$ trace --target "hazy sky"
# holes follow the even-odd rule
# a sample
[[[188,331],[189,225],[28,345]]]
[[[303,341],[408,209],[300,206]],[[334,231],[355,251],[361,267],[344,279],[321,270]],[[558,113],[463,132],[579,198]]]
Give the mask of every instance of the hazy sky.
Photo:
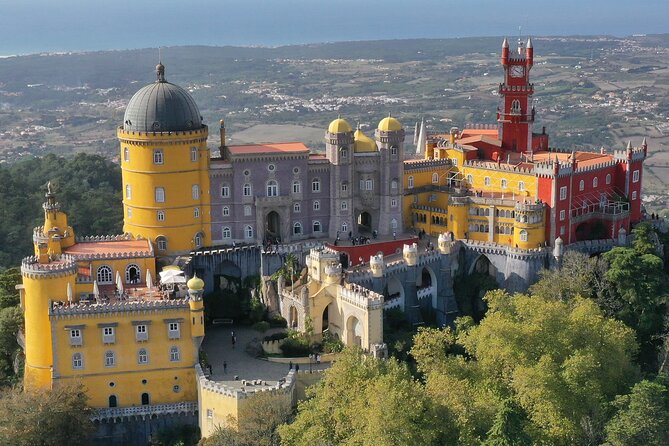
[[[520,24],[525,35],[604,34],[669,33],[669,0],[523,0],[344,0],[334,1],[312,0],[105,0],[0,0],[0,55],[46,51],[117,49],[197,44],[216,45],[273,45],[332,41],[430,37],[487,36],[516,35]]]

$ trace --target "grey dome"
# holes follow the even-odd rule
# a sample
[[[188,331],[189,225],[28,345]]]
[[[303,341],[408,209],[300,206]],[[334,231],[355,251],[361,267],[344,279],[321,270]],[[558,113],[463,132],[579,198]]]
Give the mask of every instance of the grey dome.
[[[154,132],[170,132],[196,130],[202,128],[202,119],[198,108],[194,100],[186,90],[164,80],[164,66],[160,63],[157,67],[157,81],[142,88],[132,96],[125,111],[123,129],[127,131]]]

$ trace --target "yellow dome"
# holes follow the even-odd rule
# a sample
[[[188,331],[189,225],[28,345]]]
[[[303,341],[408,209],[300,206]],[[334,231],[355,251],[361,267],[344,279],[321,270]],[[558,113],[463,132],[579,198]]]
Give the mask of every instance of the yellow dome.
[[[198,291],[200,291],[204,289],[204,281],[195,275],[189,280],[188,279],[187,285],[189,290]]]
[[[400,122],[396,119],[390,116],[388,116],[380,121],[378,125],[378,130],[389,132],[387,131],[397,131],[402,130],[402,126]]]
[[[352,129],[349,123],[345,119],[341,118],[337,118],[330,123],[328,128],[328,132],[334,134],[351,132]]]
[[[378,150],[376,143],[373,139],[364,134],[360,129],[357,129],[354,134],[354,152],[358,153],[363,152],[374,152]]]

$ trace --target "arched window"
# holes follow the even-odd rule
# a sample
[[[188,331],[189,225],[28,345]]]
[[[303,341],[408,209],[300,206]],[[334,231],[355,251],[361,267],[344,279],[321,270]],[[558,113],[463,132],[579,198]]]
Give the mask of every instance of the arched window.
[[[316,233],[321,232],[321,223],[318,221],[313,221],[312,228],[313,226],[313,232]]]
[[[247,205],[245,205],[244,208],[244,216],[251,216],[252,214],[252,210],[251,206]]]
[[[292,184],[292,190],[294,194],[299,194],[301,191],[301,185],[300,181],[295,180]]]
[[[316,210],[320,210],[320,201],[318,200],[314,200],[313,203],[313,210],[318,211]]]
[[[149,405],[150,403],[150,399],[149,394],[145,392],[141,394],[141,405]]]
[[[598,186],[598,178],[596,177],[594,178],[593,179],[592,184],[593,188],[597,188]]]
[[[180,352],[178,347],[176,346],[172,346],[170,349],[170,361],[172,362],[176,362],[180,361]]]
[[[109,350],[107,351],[106,351],[104,356],[105,360],[105,364],[104,362],[105,367],[112,367],[116,365],[115,358],[115,354],[113,351]]]
[[[97,272],[96,277],[98,284],[109,284],[113,283],[113,272],[111,267],[104,265],[98,268]]]
[[[300,203],[294,203],[293,208],[293,212],[295,213],[299,213],[301,211],[301,207]]]
[[[254,236],[254,231],[252,226],[248,225],[245,228],[245,238],[250,239],[252,239]]]
[[[138,364],[148,364],[148,353],[146,349],[144,348],[143,348],[138,351]]]
[[[128,207],[127,210],[127,215],[128,219],[132,218],[132,208]]]
[[[166,251],[168,246],[167,242],[167,238],[163,236],[160,236],[156,238],[156,242],[157,248],[159,251]]]
[[[397,229],[398,225],[398,223],[396,219],[394,217],[391,221],[391,228],[393,229]]]
[[[346,210],[348,209],[348,202],[346,201],[342,201],[340,206],[341,210],[345,211]]]
[[[109,405],[110,408],[114,408],[118,406],[117,397],[114,395],[110,395],[108,399]]]
[[[131,199],[132,197],[132,189],[131,185],[127,184],[125,189],[126,193],[126,199]]]
[[[390,152],[391,156],[397,156],[398,152],[398,148],[395,146],[391,146],[390,148]]]
[[[193,239],[195,247],[198,248],[202,247],[203,243],[203,235],[201,232],[197,232],[199,233],[195,234],[194,239]]]
[[[194,210],[194,218],[199,218],[200,216],[200,209],[199,207],[195,207]]]
[[[501,179],[501,187],[502,189],[506,189],[508,187],[508,183],[507,179],[503,179],[505,178]]]
[[[342,232],[347,233],[348,231],[348,226],[346,222],[343,222],[341,228],[342,228]]]
[[[513,114],[520,114],[521,112],[521,108],[520,101],[517,99],[516,99],[512,101],[511,112]]]
[[[484,178],[484,185],[486,186],[490,186],[491,184],[491,178],[487,176],[485,177]]]
[[[607,174],[606,179],[606,183],[607,185],[611,184],[611,174]]]
[[[473,176],[470,174],[469,173],[466,177],[466,179],[467,183],[471,186],[473,183]]]
[[[348,182],[345,181],[341,183],[340,187],[342,192],[347,192],[348,188]]]
[[[347,159],[348,157],[348,148],[346,147],[342,147],[338,150],[340,150],[340,155],[341,159]]]
[[[164,221],[165,219],[165,212],[161,210],[159,211],[157,211],[157,221]]]
[[[528,235],[527,231],[523,229],[522,231],[521,229],[519,236],[520,234],[520,240],[524,242],[527,242],[528,240]]]
[[[125,275],[125,282],[128,284],[136,284],[141,282],[141,271],[140,267],[136,264],[130,264],[126,266]]]
[[[414,187],[414,178],[413,176],[409,176],[408,179],[408,188],[411,189]]]
[[[130,148],[126,147],[124,149],[124,161],[128,162],[130,160],[130,156],[129,149]]]
[[[320,179],[318,178],[314,178],[312,181],[312,192],[316,193],[320,192],[321,188],[320,185],[321,187]]]
[[[191,147],[191,162],[197,162],[198,158],[198,151],[196,147]]]
[[[83,368],[83,358],[82,353],[77,352],[79,353],[74,353],[72,356],[72,368],[76,370],[84,369]]]
[[[230,195],[230,186],[226,184],[225,184],[221,186],[221,196],[225,198],[229,197]]]
[[[252,195],[252,188],[250,183],[245,183],[243,186],[243,196],[248,197]]]
[[[439,176],[436,172],[432,174],[432,182],[433,184],[437,184],[439,180]]]
[[[196,200],[199,199],[200,194],[199,185],[195,184],[197,185],[192,185],[192,198]]]
[[[293,234],[296,235],[301,235],[302,233],[302,226],[300,222],[295,222],[293,226]]]
[[[584,190],[584,180],[580,180],[579,185],[579,190],[582,191]]]
[[[396,192],[398,188],[398,181],[395,179],[394,178],[391,182],[391,190],[392,192]]]
[[[275,180],[271,180],[267,182],[267,196],[269,197],[278,196],[278,184]]]
[[[231,231],[230,227],[224,227],[222,231],[222,236],[224,239],[228,239],[231,238]]]
[[[524,181],[519,181],[518,186],[518,190],[522,192],[523,191],[525,191],[525,185]]]
[[[165,202],[165,189],[162,187],[156,187],[155,190],[155,201],[159,203]]]
[[[154,164],[161,165],[164,163],[164,159],[163,152],[161,149],[155,149],[153,153],[153,160]]]
[[[227,217],[228,216],[230,215],[230,208],[228,206],[224,206],[222,209],[222,215]]]

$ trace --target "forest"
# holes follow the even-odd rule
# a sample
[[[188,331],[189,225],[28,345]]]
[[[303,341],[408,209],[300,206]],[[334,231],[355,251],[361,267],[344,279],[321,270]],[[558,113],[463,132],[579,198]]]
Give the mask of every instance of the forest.
[[[120,167],[100,156],[81,153],[73,157],[65,158],[50,154],[44,157],[29,159],[9,165],[0,165],[0,240],[3,244],[0,248],[0,270],[19,265],[22,258],[33,253],[32,238],[33,228],[43,224],[44,218],[42,207],[47,184],[50,181],[58,201],[68,215],[70,224],[78,235],[96,235],[119,234],[122,230],[121,180]]]

